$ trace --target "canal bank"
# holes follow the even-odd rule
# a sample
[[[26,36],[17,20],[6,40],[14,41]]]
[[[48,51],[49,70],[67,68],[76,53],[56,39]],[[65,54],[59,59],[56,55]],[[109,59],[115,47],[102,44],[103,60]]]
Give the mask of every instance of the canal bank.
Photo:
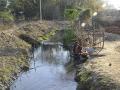
[[[57,25],[54,25],[54,27],[52,21],[51,23],[46,21],[41,22],[37,21],[38,22],[30,22],[23,25],[19,27],[18,26],[13,28],[9,30],[2,30],[0,33],[0,65],[0,90],[6,90],[6,88],[10,86],[19,75],[20,72],[24,70],[22,69],[29,69],[29,59],[31,56],[30,50],[31,46],[35,44],[39,44],[39,41],[45,40],[49,38],[50,36],[54,35],[54,33],[56,29],[54,28]],[[30,43],[26,41],[22,38],[20,36],[23,35],[28,37],[25,39],[32,42]]]
[[[86,62],[83,64],[78,66],[77,72],[75,80],[78,82],[78,86],[77,90],[120,90],[120,71],[119,67],[120,61],[120,54],[119,50],[120,40],[120,36],[115,34],[107,33],[105,33],[105,46],[103,50],[99,53],[99,55],[94,56]]]

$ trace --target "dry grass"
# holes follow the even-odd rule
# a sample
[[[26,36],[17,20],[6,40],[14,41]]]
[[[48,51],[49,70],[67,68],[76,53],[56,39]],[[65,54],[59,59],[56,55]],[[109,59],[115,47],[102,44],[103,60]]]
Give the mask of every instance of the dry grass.
[[[15,48],[28,48],[31,46],[27,44],[27,43],[15,36],[13,32],[16,32],[13,30],[7,30],[9,31],[4,31],[0,32],[0,48],[8,47]]]
[[[26,55],[23,55],[22,51],[21,54],[13,56],[8,56],[10,55],[6,56],[0,56],[0,88],[1,90],[1,85],[5,86],[9,85],[9,81],[12,81],[13,77],[11,76],[14,76],[15,72],[17,74],[21,69],[21,67],[23,67],[27,65]],[[26,49],[30,48],[30,45],[25,42],[14,35],[15,30],[11,29],[12,30],[8,30],[0,31],[0,48],[17,48]]]
[[[2,31],[10,29],[10,28],[14,26],[11,25],[0,25],[0,31]]]
[[[110,33],[119,34],[120,34],[120,27],[114,26],[108,26],[110,27],[106,27],[106,32]]]
[[[86,68],[91,70],[100,75],[102,75],[111,79],[112,81],[113,79],[112,83],[113,82],[120,85],[120,50],[119,52],[120,48],[120,35],[110,34],[106,33],[106,36],[105,47],[101,53],[99,54],[103,55],[102,57],[98,57],[94,58],[85,66]]]
[[[45,37],[43,36],[51,32],[52,31],[57,29],[57,25],[53,22],[47,21],[41,21],[43,22],[38,21],[36,22],[31,22],[24,25],[19,29],[19,34],[17,35],[24,34],[36,40],[41,40],[42,37]]]
[[[19,55],[21,56],[10,56],[0,57],[0,85],[1,83],[0,88],[1,90],[1,85],[5,86],[9,86],[11,80],[12,82],[13,78],[14,80],[16,76],[14,76],[18,74],[18,72],[20,72],[22,67],[28,67],[28,63],[26,61],[26,57],[25,59],[24,55]]]

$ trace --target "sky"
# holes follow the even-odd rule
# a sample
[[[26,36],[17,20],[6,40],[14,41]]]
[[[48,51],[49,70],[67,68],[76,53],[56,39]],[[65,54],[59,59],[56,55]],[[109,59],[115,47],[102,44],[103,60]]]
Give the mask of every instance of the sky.
[[[120,10],[120,0],[103,0],[105,1],[109,4],[113,6],[115,9]]]

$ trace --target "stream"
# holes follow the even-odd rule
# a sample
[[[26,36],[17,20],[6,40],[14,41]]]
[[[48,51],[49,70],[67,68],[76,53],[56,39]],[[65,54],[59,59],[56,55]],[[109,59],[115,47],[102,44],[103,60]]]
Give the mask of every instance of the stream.
[[[74,71],[70,72],[69,73],[67,67],[66,69],[66,64],[69,63],[70,59],[70,53],[69,51],[64,49],[62,45],[58,44],[49,43],[45,43],[41,45],[40,44],[39,48],[35,49],[34,52],[34,57],[31,61],[30,68],[30,70],[21,74],[18,78],[13,84],[10,88],[10,90],[76,90],[77,86],[77,84],[74,80]]]

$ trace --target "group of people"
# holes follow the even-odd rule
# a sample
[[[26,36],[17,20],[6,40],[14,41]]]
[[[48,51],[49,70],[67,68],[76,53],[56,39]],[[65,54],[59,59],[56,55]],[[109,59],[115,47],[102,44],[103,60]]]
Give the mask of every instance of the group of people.
[[[73,52],[75,63],[78,64],[84,63],[88,58],[89,54],[87,50],[83,50],[83,48],[81,42],[76,41],[74,44],[73,48]]]

